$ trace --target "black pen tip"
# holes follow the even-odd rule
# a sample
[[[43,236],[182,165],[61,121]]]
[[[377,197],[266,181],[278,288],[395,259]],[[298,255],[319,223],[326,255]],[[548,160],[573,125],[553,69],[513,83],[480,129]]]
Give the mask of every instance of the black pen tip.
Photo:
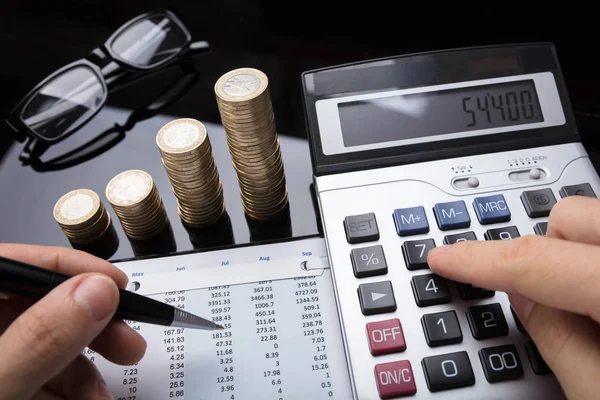
[[[216,325],[216,329],[221,330],[226,329],[224,327],[220,325]]]

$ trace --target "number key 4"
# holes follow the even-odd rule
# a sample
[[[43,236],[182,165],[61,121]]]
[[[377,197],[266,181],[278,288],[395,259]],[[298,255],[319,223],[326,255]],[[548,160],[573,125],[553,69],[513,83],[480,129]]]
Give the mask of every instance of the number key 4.
[[[442,304],[450,302],[450,293],[445,279],[434,274],[425,274],[423,275],[419,275],[412,278],[411,284],[415,300],[419,307],[424,307],[433,305]]]

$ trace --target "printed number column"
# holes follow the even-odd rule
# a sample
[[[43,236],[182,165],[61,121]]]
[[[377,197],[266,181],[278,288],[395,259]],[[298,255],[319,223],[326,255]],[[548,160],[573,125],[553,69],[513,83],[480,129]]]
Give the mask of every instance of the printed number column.
[[[315,277],[295,278],[296,289],[294,293],[297,307],[301,310],[301,322],[302,334],[304,338],[308,343],[311,350],[310,355],[312,359],[311,371],[313,375],[309,375],[311,378],[307,384],[311,384],[311,382],[318,382],[322,391],[322,398],[333,397],[333,392],[327,353],[327,346],[319,301],[319,291],[317,282]]]
[[[262,372],[262,377],[270,383],[265,386],[273,389],[265,393],[266,398],[272,398],[266,396],[270,393],[276,393],[278,400],[283,400],[283,388],[282,373],[280,368],[279,347],[277,332],[275,309],[275,301],[272,281],[260,281],[254,289],[250,299],[255,312],[255,332],[261,343],[266,364]]]
[[[210,310],[210,314],[214,322],[223,326],[224,330],[215,331],[212,335],[212,339],[216,348],[215,353],[218,360],[218,370],[221,373],[216,377],[216,382],[219,386],[219,392],[224,394],[224,399],[235,400],[234,369],[234,359],[231,316],[231,292],[229,286],[218,286],[208,288],[209,297],[208,304]]]
[[[169,388],[168,397],[182,399],[185,395],[184,387],[185,385],[185,336],[184,328],[164,328],[163,344],[168,358],[168,364]],[[186,301],[185,291],[178,291],[165,293],[163,301],[168,304],[181,309],[185,309],[185,299]]]

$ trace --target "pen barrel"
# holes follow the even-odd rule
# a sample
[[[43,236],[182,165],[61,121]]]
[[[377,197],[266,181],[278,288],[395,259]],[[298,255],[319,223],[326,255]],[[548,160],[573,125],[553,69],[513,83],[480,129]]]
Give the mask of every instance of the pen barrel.
[[[172,324],[175,310],[172,306],[144,296],[139,295],[120,288],[120,299],[119,306],[114,318],[165,326],[169,326]]]
[[[0,257],[0,291],[3,292],[39,299],[46,295],[57,285],[67,280],[68,276],[49,270],[37,267],[17,261]]]

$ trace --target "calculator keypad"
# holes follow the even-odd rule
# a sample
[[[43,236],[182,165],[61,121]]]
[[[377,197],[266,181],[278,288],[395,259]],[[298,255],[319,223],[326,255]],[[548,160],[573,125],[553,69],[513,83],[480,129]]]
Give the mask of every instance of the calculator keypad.
[[[429,251],[435,247],[435,241],[432,239],[423,239],[425,240],[405,241],[402,245],[402,251],[406,266],[410,270],[428,269],[427,258]]]
[[[348,240],[379,241],[370,245],[353,247],[350,251],[351,266],[355,277],[359,279],[388,276],[387,280],[361,283],[357,288],[361,312],[368,316],[389,313],[388,317],[367,321],[363,338],[368,344],[368,355],[386,360],[375,365],[375,382],[380,398],[394,398],[412,395],[418,391],[419,379],[415,379],[410,363],[417,360],[402,359],[401,354],[413,346],[425,346],[436,351],[433,355],[421,355],[421,371],[413,371],[424,378],[429,392],[445,391],[474,385],[476,376],[483,376],[488,384],[523,378],[529,366],[537,376],[551,373],[532,341],[513,341],[515,337],[527,338],[527,333],[511,306],[503,301],[504,297],[496,297],[496,291],[466,283],[453,282],[428,271],[427,257],[430,250],[437,246],[436,240],[448,245],[463,241],[492,240],[510,240],[520,237],[522,230],[542,236],[546,235],[548,222],[540,218],[547,217],[557,200],[551,188],[521,191],[509,198],[500,193],[475,197],[468,201],[462,200],[395,208],[387,215],[388,221],[381,221],[380,227],[388,233],[391,226],[398,247],[391,246],[387,240],[380,240],[375,213],[368,213],[347,217],[344,223]],[[421,343],[412,343],[416,339],[411,335],[405,336],[404,329],[416,322],[394,317],[408,308],[418,306],[422,332]],[[559,195],[594,195],[588,184],[563,186]],[[472,348],[474,342],[478,345],[477,352],[455,351],[457,345]],[[410,289],[414,304],[406,305],[406,293]],[[407,277],[405,281],[398,279],[398,270],[403,270]],[[523,217],[529,218],[529,224],[522,224]],[[385,218],[384,213],[377,213],[377,219]],[[476,375],[473,367],[480,368]],[[433,218],[436,224],[429,225]]]
[[[422,366],[424,370],[427,385],[430,391],[434,392],[475,385],[475,378],[470,360],[466,351],[458,352],[428,357],[425,357],[422,361]]]
[[[457,317],[456,312],[452,310],[443,312],[428,314],[424,315],[421,320],[423,329],[427,343],[430,347],[434,347],[463,342],[463,337]]]
[[[577,195],[591,197],[595,198],[596,196],[590,184],[588,182],[583,184],[571,185],[562,187],[559,192],[560,196],[563,198],[565,197]]]

